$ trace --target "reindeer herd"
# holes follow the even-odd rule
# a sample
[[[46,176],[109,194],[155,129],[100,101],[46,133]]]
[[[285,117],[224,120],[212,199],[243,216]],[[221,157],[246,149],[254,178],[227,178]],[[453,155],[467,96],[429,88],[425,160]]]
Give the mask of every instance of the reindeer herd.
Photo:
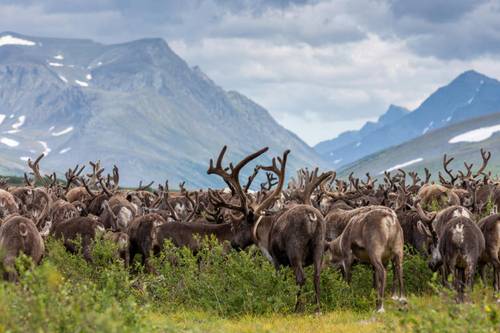
[[[167,239],[178,247],[186,247],[196,253],[200,248],[200,242],[205,236],[214,237],[224,244],[240,251],[254,244],[276,268],[292,267],[299,290],[296,306],[297,312],[303,308],[300,291],[306,280],[304,268],[312,265],[316,307],[320,311],[320,278],[322,267],[329,264],[339,269],[346,281],[350,282],[353,264],[363,263],[373,266],[373,285],[377,293],[376,310],[382,312],[388,264],[393,268],[392,294],[395,300],[405,302],[403,268],[404,246],[428,259],[429,267],[441,273],[444,284],[456,289],[459,301],[463,301],[467,289],[471,288],[477,271],[484,280],[486,264],[493,267],[495,293],[500,292],[500,215],[495,211],[500,203],[500,182],[485,170],[492,154],[481,149],[482,165],[474,173],[472,164],[464,163],[465,169],[455,173],[449,167],[452,160],[445,155],[443,161],[444,174],[439,173],[439,183],[433,182],[427,168],[423,180],[417,173],[400,170],[393,174],[387,172],[378,180],[367,174],[365,179],[358,179],[351,174],[347,180],[337,179],[335,172],[302,169],[285,185],[285,174],[289,150],[272,159],[271,165],[257,165],[245,184],[241,184],[240,173],[248,164],[267,152],[265,148],[247,156],[236,164],[223,162],[227,150],[225,146],[215,161],[210,160],[208,174],[220,177],[227,186],[224,190],[189,191],[180,183],[180,192],[169,192],[168,182],[154,190],[151,184],[128,190],[119,188],[119,170],[115,165],[111,174],[105,175],[99,162],[90,162],[91,173],[84,173],[85,166],[78,166],[65,172],[65,181],[58,180],[56,174],[42,175],[40,164],[43,155],[34,161],[28,160],[32,175],[25,174],[25,185],[13,187],[4,178],[0,183],[0,253],[5,279],[15,281],[19,278],[15,266],[16,257],[21,253],[31,257],[34,263],[40,263],[45,251],[44,242],[47,237],[60,239],[68,251],[82,254],[85,259],[92,263],[92,246],[97,236],[116,242],[118,254],[128,267],[137,255],[146,269],[154,273],[149,258],[160,253]],[[261,171],[267,178],[258,191],[252,191],[252,184]]]

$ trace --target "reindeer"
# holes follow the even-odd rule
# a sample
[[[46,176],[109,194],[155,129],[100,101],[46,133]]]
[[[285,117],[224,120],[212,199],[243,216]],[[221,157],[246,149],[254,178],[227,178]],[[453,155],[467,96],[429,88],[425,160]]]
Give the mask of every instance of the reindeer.
[[[418,213],[414,209],[413,211],[411,188],[406,188],[405,184],[403,183],[397,186],[398,191],[398,195],[395,202],[396,206],[394,208],[403,231],[405,245],[408,245],[411,251],[415,251],[426,258],[431,252],[432,243],[433,239],[432,234],[428,226],[422,222]],[[413,183],[412,187],[416,185]]]
[[[332,255],[332,264],[336,267],[340,267],[345,279],[350,283],[351,277],[351,267],[355,261],[371,264],[374,270],[374,285],[377,290],[376,312],[384,312],[383,301],[386,279],[386,269],[388,262],[392,261],[394,272],[393,297],[405,303],[402,266],[403,258],[403,232],[396,215],[393,211],[384,207],[367,209],[356,214],[352,217],[340,236],[328,244],[329,249]],[[395,293],[398,288],[398,294]]]
[[[216,224],[212,224],[200,222],[192,222],[188,223],[176,221],[160,225],[158,228],[157,239],[158,244],[163,244],[164,240],[169,239],[178,247],[186,246],[195,252],[200,248],[199,240],[207,236],[214,236],[221,242],[229,241],[233,248],[239,248],[243,249],[252,244],[251,233],[251,227],[254,222],[254,212],[250,211],[247,202],[247,198],[240,186],[238,179],[239,173],[244,166],[267,151],[267,147],[247,156],[235,166],[231,166],[231,175],[221,168],[222,159],[227,148],[228,147],[224,147],[218,159],[216,168],[213,167],[213,161],[211,160],[210,167],[208,171],[209,174],[215,173],[223,177],[225,181],[229,182],[237,194],[241,202],[239,206],[227,203],[220,194],[214,191],[210,191],[211,200],[224,205],[229,209],[235,210],[243,213],[243,217],[238,217],[230,222]],[[278,193],[275,191],[273,196],[269,197],[260,205],[256,207],[262,210],[273,202]]]
[[[3,189],[0,189],[0,219],[4,219],[8,216],[12,214],[18,213],[18,205],[14,196],[9,192]]]
[[[101,223],[96,219],[89,217],[77,217],[52,225],[49,233],[56,239],[62,240],[65,247],[70,253],[78,253],[79,247],[76,241],[81,238],[81,248],[83,257],[88,261],[92,263],[92,252],[91,254],[92,245],[96,236],[100,234],[104,234],[105,230]]]
[[[0,228],[0,250],[2,254],[2,263],[4,270],[4,279],[11,281],[17,281],[18,277],[15,267],[15,260],[20,253],[23,253],[32,259],[35,264],[38,264],[42,258],[45,250],[43,241],[34,222],[25,217],[19,216],[12,216],[3,223]]]
[[[150,213],[143,216],[137,217],[130,223],[127,232],[130,240],[129,255],[129,263],[131,263],[136,254],[140,254],[143,266],[144,266],[150,271],[152,271],[149,261],[150,253],[158,253],[163,244],[160,244],[157,237],[158,229],[161,225],[167,223],[165,219],[161,215],[153,213]]]
[[[289,151],[285,151],[282,158],[278,158],[279,167],[274,157],[271,166],[258,166],[259,169],[274,173],[278,178],[277,188],[260,203],[250,202],[239,182],[239,172],[243,166],[241,162],[235,167],[230,164],[230,174],[222,166],[222,161],[226,150],[225,146],[219,155],[215,168],[211,159],[208,174],[216,174],[223,178],[225,182],[231,186],[240,199],[240,206],[226,202],[221,196],[212,192],[213,198],[216,204],[240,213],[241,218],[234,218],[232,223],[237,222],[240,230],[251,231],[251,238],[244,234],[246,246],[254,243],[260,248],[262,252],[274,265],[277,270],[281,266],[291,266],[295,273],[296,281],[300,288],[297,295],[296,312],[302,309],[302,303],[300,298],[301,290],[305,282],[304,266],[314,265],[314,282],[316,298],[316,311],[320,312],[320,277],[324,247],[325,223],[321,212],[312,206],[311,199],[312,191],[322,182],[332,175],[327,173],[318,176],[318,170],[306,174],[305,179],[304,189],[298,189],[294,195],[295,199],[302,202],[293,204],[283,212],[268,216],[262,215],[265,208],[270,207],[279,196],[284,183],[286,163]],[[264,149],[256,153],[260,155],[268,149]]]
[[[433,235],[433,246],[431,258],[428,263],[430,268],[434,271],[441,269],[442,280],[444,285],[448,285],[447,279],[450,274],[454,274],[454,286],[458,294],[458,300],[463,302],[465,293],[465,288],[472,288],[473,282],[473,276],[480,257],[483,253],[485,246],[485,239],[480,229],[472,219],[472,214],[468,209],[457,205],[448,207],[438,212],[427,213],[422,208],[417,201],[416,210],[423,222],[427,223]]]
[[[479,272],[484,283],[485,281],[485,274],[484,269],[487,264],[491,264],[493,267],[493,286],[496,293],[500,292],[500,214],[493,214],[482,219],[478,222],[478,226],[482,232],[485,240],[485,250],[480,259],[479,264]]]
[[[479,260],[485,249],[485,242],[483,234],[476,224],[469,217],[459,216],[451,219],[443,226],[438,240],[440,244],[436,247],[439,252],[440,257],[437,261],[435,255],[429,266],[434,270],[440,265],[442,266],[445,280],[450,273],[454,275],[454,286],[458,293],[458,301],[463,302],[464,300],[465,288],[472,289],[475,271]]]

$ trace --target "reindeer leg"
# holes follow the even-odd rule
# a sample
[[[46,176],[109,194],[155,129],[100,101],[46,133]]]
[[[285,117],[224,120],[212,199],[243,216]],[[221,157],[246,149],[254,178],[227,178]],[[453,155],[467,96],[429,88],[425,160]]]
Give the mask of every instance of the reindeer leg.
[[[466,277],[465,269],[461,268],[456,268],[455,271],[455,276],[454,280],[455,284],[455,287],[458,293],[458,302],[463,303],[465,299],[465,295],[464,297],[465,291],[466,281]]]
[[[471,263],[465,268],[464,273],[464,286],[466,287],[466,291],[470,294],[472,292],[474,283],[474,275],[476,268],[474,264],[472,263]]]
[[[301,299],[301,292],[303,287],[305,283],[305,274],[303,269],[302,264],[300,261],[296,261],[293,265],[293,267],[296,279],[296,283],[299,287],[299,289],[296,298],[295,312],[301,312],[305,309],[303,309],[304,305]]]
[[[344,280],[350,285],[351,284],[352,276],[352,267],[353,261],[352,254],[347,256],[343,259],[342,264],[342,271]]]
[[[385,290],[386,278],[386,270],[383,265],[383,264],[379,262],[375,264],[375,265],[377,285],[377,300],[376,302],[377,312],[385,312],[383,305],[383,299]]]
[[[406,299],[405,295],[403,277],[403,271],[402,266],[403,258],[402,253],[396,255],[393,259],[393,275],[392,298],[401,302],[406,303]],[[398,290],[398,294],[396,296],[396,286]]]
[[[324,247],[323,242],[318,242],[318,243],[315,249],[314,258],[314,282],[316,302],[316,313],[319,314],[321,313],[320,304],[320,279],[322,264],[322,260],[324,249]]]
[[[486,281],[485,268],[485,263],[481,262],[479,263],[478,264],[478,270],[481,280],[482,281],[484,285],[486,285]]]
[[[451,263],[451,262],[445,259],[443,261],[442,272],[443,286],[445,286],[447,288],[452,289],[452,285],[449,281],[448,279],[450,274],[454,273],[455,267],[454,269],[455,263],[456,262]]]
[[[379,312],[385,312],[383,305],[383,299],[385,290],[386,274],[386,270],[381,260],[381,255],[373,252],[369,254],[372,265],[375,272],[375,278],[377,290],[376,311]]]
[[[495,258],[492,260],[493,268],[493,274],[494,272],[493,283],[494,291],[498,293],[499,291],[500,293],[500,262],[499,258]]]
[[[3,262],[4,270],[4,279],[10,282],[17,282],[18,280],[18,275],[15,266],[15,256],[11,256],[10,255],[6,256]]]

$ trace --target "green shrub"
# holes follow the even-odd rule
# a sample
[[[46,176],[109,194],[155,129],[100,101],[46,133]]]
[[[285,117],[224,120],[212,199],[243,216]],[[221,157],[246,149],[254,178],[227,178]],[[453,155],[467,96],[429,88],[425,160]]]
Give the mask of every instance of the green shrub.
[[[389,330],[399,332],[442,332],[446,333],[465,332],[486,332],[484,333],[497,332],[500,330],[500,309],[493,299],[491,299],[491,290],[484,289],[472,296],[474,301],[470,303],[460,304],[456,303],[456,294],[450,290],[446,290],[441,287],[434,286],[437,295],[423,299],[410,298],[409,307],[406,312],[394,312],[392,316],[385,318],[385,330]]]
[[[172,313],[183,311],[200,311],[216,317],[233,317],[293,313],[298,289],[291,268],[283,268],[278,271],[253,247],[246,251],[228,250],[213,239],[204,241],[200,251],[195,254],[185,248],[179,249],[168,243],[160,255],[151,260],[156,274],[145,273],[142,269],[128,269],[116,255],[116,245],[108,241],[97,240],[92,248],[93,259],[91,263],[86,262],[81,255],[68,253],[60,241],[48,240],[46,244],[46,255],[40,266],[34,267],[29,259],[23,256],[18,259],[19,283],[0,282],[0,331],[21,332],[45,331],[116,332],[128,332],[175,331],[175,326],[169,319]],[[375,293],[372,288],[372,267],[357,264],[354,268],[351,286],[344,282],[339,272],[331,267],[324,267],[321,277],[321,305],[323,312],[343,310],[365,313],[373,311],[375,303]],[[431,276],[424,259],[416,255],[405,254],[404,267],[406,289],[411,294],[424,295],[431,291],[428,282]],[[306,282],[302,295],[307,314],[314,312],[313,268],[306,267]],[[387,292],[389,296],[392,283],[392,274],[389,266]]]

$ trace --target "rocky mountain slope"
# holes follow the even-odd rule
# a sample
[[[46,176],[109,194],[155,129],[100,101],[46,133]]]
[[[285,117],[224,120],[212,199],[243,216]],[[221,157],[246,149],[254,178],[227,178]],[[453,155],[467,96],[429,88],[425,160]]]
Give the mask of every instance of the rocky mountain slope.
[[[167,178],[174,182],[186,180],[190,186],[210,186],[219,181],[206,173],[209,158],[215,157],[223,145],[230,145],[228,159],[237,159],[264,146],[270,146],[271,152],[259,162],[266,163],[266,158],[291,148],[289,171],[302,166],[325,165],[324,160],[295,135],[278,124],[266,110],[237,92],[227,92],[218,86],[197,67],[192,68],[172,51],[163,39],[144,39],[121,44],[103,45],[90,40],[42,38],[6,32],[0,35],[0,173],[20,174],[25,168],[27,158],[34,157],[43,152],[47,154],[42,166],[47,169],[62,172],[74,164],[100,159],[107,168],[116,163],[120,167],[122,185],[135,185],[140,179],[161,181]]]

